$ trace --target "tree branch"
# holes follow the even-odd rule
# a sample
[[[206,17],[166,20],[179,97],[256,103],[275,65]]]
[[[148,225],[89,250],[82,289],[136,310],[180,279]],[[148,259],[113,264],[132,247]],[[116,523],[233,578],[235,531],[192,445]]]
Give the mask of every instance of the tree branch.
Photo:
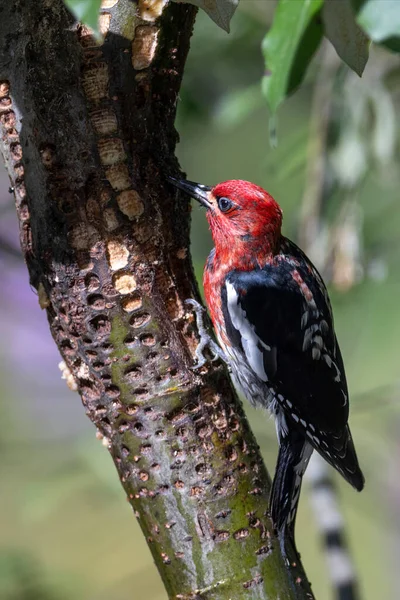
[[[196,10],[190,6],[170,4],[157,21],[128,0],[104,0],[100,24],[107,37],[99,47],[85,27],[76,25],[59,0],[28,1],[3,4],[0,38],[0,116],[3,154],[14,188],[23,249],[33,286],[38,289],[41,307],[46,308],[52,334],[81,394],[87,414],[106,439],[123,486],[150,547],[170,598],[313,598],[298,557],[292,557],[297,566],[285,569],[268,515],[269,480],[256,443],[223,367],[205,367],[198,375],[191,370],[197,338],[193,317],[184,304],[186,297],[199,297],[188,252],[190,211],[188,201],[176,195],[165,182],[164,173],[176,170],[174,121],[176,102]]]

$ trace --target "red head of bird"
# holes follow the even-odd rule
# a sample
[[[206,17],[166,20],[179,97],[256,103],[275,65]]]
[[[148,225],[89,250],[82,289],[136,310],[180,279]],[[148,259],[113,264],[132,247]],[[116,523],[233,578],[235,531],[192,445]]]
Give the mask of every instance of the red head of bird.
[[[177,180],[170,177],[170,181],[177,187],[181,189],[200,202],[207,210],[206,214],[210,227],[217,253],[230,252],[242,252],[250,247],[255,248],[262,246],[265,251],[274,253],[279,243],[281,232],[282,212],[279,206],[272,196],[262,188],[250,182],[241,180],[229,180],[210,187],[184,180]]]

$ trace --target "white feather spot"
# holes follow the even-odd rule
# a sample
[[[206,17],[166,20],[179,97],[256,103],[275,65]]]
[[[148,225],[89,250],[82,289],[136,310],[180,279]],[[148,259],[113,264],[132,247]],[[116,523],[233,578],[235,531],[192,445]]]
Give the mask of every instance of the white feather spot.
[[[302,350],[305,351],[308,349],[311,343],[312,336],[312,332],[310,328],[308,328],[305,332]]]
[[[326,335],[329,331],[329,327],[326,321],[325,320],[321,320],[320,324],[320,328],[323,335]]]
[[[312,356],[313,360],[319,360],[321,356],[321,352],[320,352],[319,348],[313,347],[312,350]]]
[[[323,345],[323,340],[321,336],[320,335],[316,335],[314,338],[313,343],[320,349],[322,349]]]
[[[303,330],[306,326],[308,322],[309,318],[309,312],[307,309],[303,314],[301,320],[301,327]]]
[[[353,468],[353,469],[345,465],[345,469],[348,473],[353,474],[356,472],[356,467]]]
[[[334,367],[336,371],[336,375],[334,379],[335,382],[340,382],[341,380],[341,374],[339,369],[335,362],[332,359],[328,354],[324,354],[323,357],[325,361],[329,368],[332,368],[332,366]]]
[[[311,307],[313,311],[317,311],[317,307],[315,302],[314,299],[311,299],[308,303],[310,307]]]

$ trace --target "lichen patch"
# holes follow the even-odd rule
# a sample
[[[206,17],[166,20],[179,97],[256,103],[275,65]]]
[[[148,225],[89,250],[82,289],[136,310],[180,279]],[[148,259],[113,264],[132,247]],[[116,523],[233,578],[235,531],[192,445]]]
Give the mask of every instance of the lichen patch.
[[[66,381],[67,385],[71,391],[75,391],[75,393],[78,389],[78,386],[76,381],[73,375],[68,367],[65,362],[66,361],[61,361],[58,365],[59,368],[62,374],[61,377]]]
[[[40,282],[38,288],[38,297],[39,305],[42,310],[48,308],[51,304],[50,300],[47,294],[44,286],[42,282]]]
[[[82,362],[78,369],[76,373],[76,376],[80,379],[90,379],[90,375],[89,366],[85,363]]]

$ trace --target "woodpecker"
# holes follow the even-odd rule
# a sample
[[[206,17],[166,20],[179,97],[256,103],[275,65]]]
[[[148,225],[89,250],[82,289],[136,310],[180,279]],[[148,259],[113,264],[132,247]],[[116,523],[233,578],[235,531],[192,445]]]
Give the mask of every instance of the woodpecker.
[[[278,458],[270,498],[270,510],[284,556],[287,557],[286,540],[294,545],[294,526],[302,479],[312,453],[314,449],[357,490],[363,490],[364,478],[359,466],[348,423],[349,398],[343,362],[334,329],[332,311],[327,291],[320,274],[304,253],[291,241],[281,234],[282,212],[277,202],[265,190],[250,182],[239,180],[230,180],[212,187],[168,177],[169,181],[204,206],[215,246],[208,257],[204,271],[204,291],[211,318],[222,352],[212,345],[212,350],[222,356],[229,365],[234,382],[252,405],[267,408],[274,415],[279,446]],[[208,340],[200,324],[202,340],[198,353],[199,365],[205,362],[202,352]]]

